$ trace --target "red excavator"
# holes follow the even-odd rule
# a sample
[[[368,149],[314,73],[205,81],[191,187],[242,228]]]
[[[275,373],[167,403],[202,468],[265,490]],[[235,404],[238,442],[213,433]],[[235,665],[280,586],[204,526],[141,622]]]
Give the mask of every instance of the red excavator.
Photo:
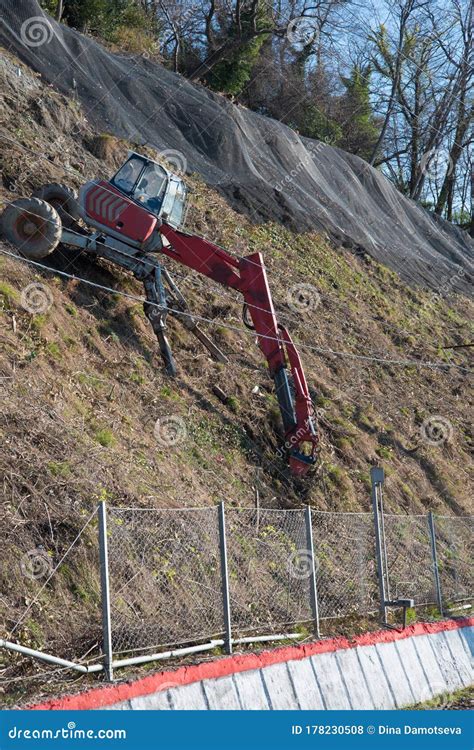
[[[163,254],[225,286],[239,291],[244,297],[243,323],[255,332],[258,344],[268,362],[270,374],[274,381],[284,427],[286,446],[291,472],[303,476],[314,463],[318,440],[313,408],[299,354],[287,330],[277,321],[262,257],[259,252],[239,259],[209,241],[183,231],[187,202],[187,189],[183,180],[152,159],[130,151],[127,160],[109,181],[98,179],[84,184],[78,194],[66,185],[48,184],[36,191],[31,198],[18,199],[7,206],[1,218],[1,230],[28,260],[40,260],[53,252],[59,243],[80,248],[95,256],[101,257],[131,272],[143,282],[146,297],[145,312],[157,337],[167,373],[174,376],[176,368],[166,334],[166,321],[168,313],[180,320],[207,348],[216,360],[227,361],[223,353],[200,328],[167,268],[160,263],[159,256]]]

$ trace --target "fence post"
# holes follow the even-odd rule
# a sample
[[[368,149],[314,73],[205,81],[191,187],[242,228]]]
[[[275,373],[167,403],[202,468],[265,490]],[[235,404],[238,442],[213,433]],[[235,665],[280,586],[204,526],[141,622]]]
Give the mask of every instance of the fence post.
[[[316,570],[314,550],[311,507],[308,504],[305,509],[306,541],[307,539],[307,550],[309,554],[310,572],[309,578],[311,607],[314,623],[316,636],[320,639],[320,629],[319,612],[317,588]]]
[[[219,505],[219,539],[220,547],[221,569],[222,590],[224,619],[225,649],[228,654],[232,654],[232,637],[231,614],[230,602],[229,583],[226,534],[225,511],[224,500]]]
[[[444,616],[443,608],[443,604],[439,572],[438,560],[437,556],[436,535],[435,522],[433,513],[430,510],[428,514],[429,530],[430,534],[433,569],[435,586],[438,606],[441,616]]]
[[[113,682],[113,658],[111,624],[110,590],[109,573],[107,529],[107,511],[105,501],[100,501],[98,508],[99,533],[100,568],[101,586],[102,616],[103,648],[105,660],[104,667],[107,680]]]
[[[387,601],[385,585],[385,581],[384,562],[386,565],[386,551],[384,555],[385,542],[382,539],[383,533],[380,516],[379,505],[379,492],[384,479],[384,474],[383,469],[376,467],[372,467],[370,471],[371,481],[372,486],[371,490],[375,532],[375,543],[377,566],[377,571],[379,590],[381,620],[383,624],[387,623],[386,601]]]

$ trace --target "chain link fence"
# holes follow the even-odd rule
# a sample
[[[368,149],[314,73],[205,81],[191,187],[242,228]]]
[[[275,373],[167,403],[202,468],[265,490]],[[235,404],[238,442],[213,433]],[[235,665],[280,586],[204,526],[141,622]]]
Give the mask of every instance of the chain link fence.
[[[319,604],[319,612],[321,619],[342,617],[351,614],[366,614],[377,608],[377,583],[376,574],[373,517],[371,513],[359,513],[313,512],[312,517],[313,535],[317,572],[317,588]]]
[[[434,579],[431,540],[427,516],[407,516],[384,514],[385,543],[388,586],[387,595],[389,599],[409,598],[414,600],[415,605],[433,603],[437,602]]]
[[[55,533],[56,555],[36,543],[40,530],[31,529],[30,550],[16,550],[14,534],[6,538],[20,564],[15,570],[0,570],[0,580],[6,592],[25,590],[29,604],[6,635],[30,644],[33,616],[39,623],[43,613],[52,627],[47,630],[47,641],[37,644],[80,663],[90,651],[99,655],[111,676],[114,665],[143,661],[167,647],[191,652],[247,640],[286,638],[290,634],[306,637],[319,633],[319,621],[371,615],[383,607],[378,570],[382,565],[386,587],[384,606],[396,606],[396,600],[414,600],[415,606],[427,605],[446,613],[455,605],[461,610],[470,611],[473,585],[473,518],[380,514],[381,540],[377,543],[373,513],[342,513],[301,510],[244,509],[217,507],[181,509],[106,508],[103,502],[78,534],[60,542]],[[51,603],[68,595],[69,638],[73,633],[74,645],[63,643],[61,621],[64,614],[60,607],[45,613],[45,590]],[[325,625],[325,633],[331,632],[332,625]]]
[[[270,632],[311,620],[312,615],[310,603],[308,566],[307,535],[304,511],[230,509],[226,511],[227,540],[230,601],[233,629],[238,634],[259,630]]]
[[[222,634],[223,620],[219,542],[218,512],[216,508],[168,510],[112,508],[108,510],[108,542],[111,603],[112,643],[114,653],[146,650],[157,647],[204,639]]]
[[[319,621],[359,615],[363,617],[378,610],[379,600],[373,513],[306,512],[302,510],[225,509],[225,567],[222,558],[224,541],[219,525],[219,507],[199,509],[170,510],[111,508],[108,512],[108,536],[111,603],[112,643],[114,653],[137,652],[213,639],[253,637],[299,631],[303,634],[319,629]],[[428,516],[383,515],[383,553],[387,572],[387,599],[413,599],[416,605],[439,605]],[[472,519],[436,517],[439,574],[445,601],[458,601],[472,596]],[[232,635],[226,632],[225,603],[227,586]],[[318,604],[316,610],[311,598],[313,573]]]
[[[442,596],[446,605],[466,600],[472,596],[472,569],[474,557],[474,517],[454,517],[436,516],[435,523],[438,566]]]

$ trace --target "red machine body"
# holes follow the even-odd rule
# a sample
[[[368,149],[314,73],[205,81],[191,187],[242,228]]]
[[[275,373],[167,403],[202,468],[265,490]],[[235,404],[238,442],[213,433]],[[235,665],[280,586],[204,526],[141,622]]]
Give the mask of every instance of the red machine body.
[[[86,184],[80,191],[79,201],[84,220],[106,234],[146,253],[157,251],[225,286],[239,291],[243,296],[259,346],[268,363],[270,374],[274,381],[285,432],[285,446],[288,451],[291,471],[296,474],[304,474],[315,461],[315,454],[318,440],[314,420],[314,412],[299,354],[287,330],[279,325],[274,308],[263,259],[260,253],[237,259],[210,241],[181,231],[186,205],[186,187],[182,179],[147,157],[131,152],[127,160],[109,182],[99,181]],[[169,345],[164,335],[164,315],[154,323],[164,360],[171,374],[173,370]],[[165,300],[164,291],[160,292],[156,280],[144,283],[151,300]],[[292,377],[292,386],[288,377],[288,370]]]
[[[126,242],[135,246],[141,246],[148,240],[158,223],[158,219],[122,193],[109,182],[101,180],[85,184],[80,192],[80,203],[85,221],[95,227],[113,235],[122,238]]]

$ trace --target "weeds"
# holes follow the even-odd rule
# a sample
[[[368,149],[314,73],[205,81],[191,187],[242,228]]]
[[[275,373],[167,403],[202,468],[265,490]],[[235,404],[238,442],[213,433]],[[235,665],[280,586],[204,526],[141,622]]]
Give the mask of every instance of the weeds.
[[[96,430],[94,434],[94,438],[98,443],[104,447],[113,447],[117,441],[115,436],[113,432],[108,428],[104,427]]]

